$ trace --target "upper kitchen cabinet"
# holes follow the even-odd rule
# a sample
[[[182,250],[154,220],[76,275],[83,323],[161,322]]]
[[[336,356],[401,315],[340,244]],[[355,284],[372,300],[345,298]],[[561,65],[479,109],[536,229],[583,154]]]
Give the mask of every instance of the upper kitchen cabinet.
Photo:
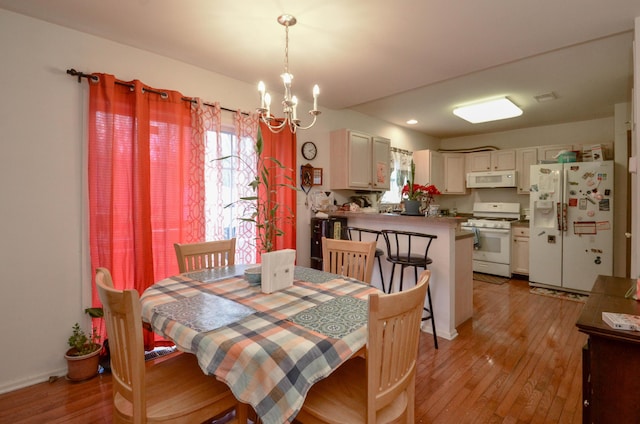
[[[514,170],[516,167],[515,150],[498,150],[494,151],[487,151],[470,153],[466,154],[467,172],[496,171],[503,170]]]
[[[331,157],[330,166],[331,190],[340,189],[387,191],[390,187],[389,173],[390,155],[390,140],[385,138],[373,136],[365,133],[346,129],[341,129],[330,132],[330,151]]]
[[[537,164],[538,156],[538,148],[534,147],[529,148],[524,148],[516,149],[516,166],[518,186],[517,191],[518,194],[530,194],[530,166]]]
[[[467,194],[465,172],[466,155],[462,153],[443,153],[444,165],[444,191],[440,190],[444,194]]]
[[[413,152],[413,159],[416,166],[416,172],[415,181],[419,184],[432,184],[436,186],[442,194],[466,194],[464,168],[465,170],[465,154],[459,153],[442,153],[432,150],[421,150]]]
[[[542,146],[538,147],[538,160],[545,161],[556,161],[556,157],[560,152],[565,151],[569,151],[573,150],[573,146],[570,144],[565,145],[554,145]]]
[[[412,157],[415,164],[415,183],[421,185],[434,184],[443,194],[444,182],[444,163],[443,154],[433,150],[420,150],[413,152]]]

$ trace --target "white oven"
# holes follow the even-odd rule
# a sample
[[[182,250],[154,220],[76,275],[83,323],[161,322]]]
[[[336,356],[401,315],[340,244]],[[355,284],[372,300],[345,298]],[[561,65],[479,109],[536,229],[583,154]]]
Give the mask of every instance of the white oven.
[[[510,277],[511,276],[510,265],[511,253],[510,255],[511,229],[477,228],[478,241],[477,246],[473,252],[473,271]]]
[[[489,203],[479,202],[474,204],[474,217],[461,224],[462,229],[474,232],[473,271],[509,277],[511,276],[510,264],[511,260],[511,222],[518,219],[520,215],[520,205],[516,203]]]

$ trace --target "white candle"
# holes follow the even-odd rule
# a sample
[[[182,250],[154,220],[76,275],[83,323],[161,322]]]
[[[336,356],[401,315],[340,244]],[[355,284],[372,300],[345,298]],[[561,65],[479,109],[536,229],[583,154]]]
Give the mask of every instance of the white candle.
[[[266,88],[264,83],[262,82],[264,81],[260,81],[258,85],[258,89],[260,94],[260,108],[263,109],[265,108],[265,90]]]
[[[269,93],[265,93],[264,99],[265,97],[266,113],[267,118],[270,114],[270,108],[271,98]]]
[[[292,97],[293,109],[293,118],[291,118],[295,121],[297,118],[297,107],[298,101],[296,96],[294,96]]]
[[[313,103],[313,110],[318,110],[318,101],[317,103],[319,92],[319,87],[316,83],[313,88],[313,98],[314,102]]]

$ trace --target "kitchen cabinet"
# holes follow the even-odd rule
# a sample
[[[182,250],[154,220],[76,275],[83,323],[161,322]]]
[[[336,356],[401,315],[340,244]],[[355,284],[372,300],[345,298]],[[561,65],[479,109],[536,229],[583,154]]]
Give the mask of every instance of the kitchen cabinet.
[[[494,151],[476,152],[466,154],[467,172],[497,171],[504,170],[512,170],[516,169],[516,159],[515,150],[498,150]]]
[[[465,167],[465,154],[461,153],[443,153],[444,171],[444,190],[437,186],[443,194],[467,194],[466,184],[466,180],[464,171]]]
[[[442,153],[432,150],[421,150],[413,152],[413,159],[416,166],[416,171],[415,180],[417,184],[434,184],[442,194],[467,194],[465,175],[465,153]]]
[[[511,265],[512,267],[511,272],[515,274],[529,275],[529,227],[518,225],[512,225],[512,261]]]
[[[574,150],[573,145],[569,144],[563,144],[561,145],[554,145],[542,146],[538,147],[538,159],[542,161],[552,161],[556,162],[557,160],[555,157],[558,153],[565,150],[570,150],[568,151]]]
[[[415,183],[423,185],[430,184],[434,185],[444,194],[444,161],[443,154],[433,150],[420,150],[413,152],[413,160],[415,164]]]
[[[330,152],[331,156],[330,167],[331,189],[346,189],[380,191],[387,191],[390,187],[389,173],[390,157],[390,140],[382,137],[374,136],[362,132],[346,129],[331,131],[330,138]]]
[[[538,150],[535,146],[531,148],[526,148],[516,149],[516,167],[518,183],[517,188],[517,194],[530,194],[530,166],[537,164],[538,156]]]

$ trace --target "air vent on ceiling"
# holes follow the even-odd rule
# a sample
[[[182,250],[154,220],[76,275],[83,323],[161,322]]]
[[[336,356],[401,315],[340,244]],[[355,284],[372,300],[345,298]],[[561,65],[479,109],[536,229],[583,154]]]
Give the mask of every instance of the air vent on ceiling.
[[[538,103],[546,102],[555,100],[557,99],[557,95],[553,92],[550,92],[546,93],[534,96],[534,97]]]

